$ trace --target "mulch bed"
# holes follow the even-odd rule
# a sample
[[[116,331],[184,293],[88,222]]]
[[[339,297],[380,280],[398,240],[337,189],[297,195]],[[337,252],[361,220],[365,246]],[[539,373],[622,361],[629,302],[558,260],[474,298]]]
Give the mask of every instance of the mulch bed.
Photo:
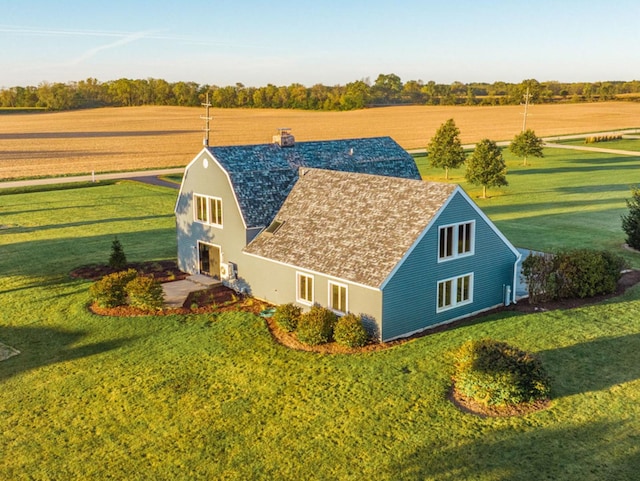
[[[208,313],[217,313],[240,310],[258,315],[270,304],[237,294],[233,290],[219,284],[202,290],[193,292],[189,294],[182,307],[176,308],[166,308],[155,311],[151,311],[128,306],[120,306],[112,308],[103,308],[93,304],[89,305],[89,310],[98,315],[120,317],[199,314]],[[129,269],[135,269],[139,274],[152,276],[162,283],[186,279],[188,275],[178,269],[176,261],[168,260],[136,263],[128,263],[123,269],[115,269],[107,265],[86,265],[75,269],[70,273],[70,277],[91,280],[97,280],[108,274]]]
[[[449,401],[453,403],[457,408],[464,412],[482,417],[500,417],[521,416],[548,408],[552,404],[549,399],[542,400],[530,403],[524,403],[508,406],[485,406],[472,399],[465,396],[457,391],[454,385],[448,395]]]
[[[128,269],[134,269],[141,274],[146,275],[151,275],[160,282],[165,282],[185,279],[189,275],[179,270],[176,261],[168,260],[136,263],[129,263],[123,268],[117,269],[107,265],[95,264],[82,266],[70,272],[70,277],[91,280],[97,280],[109,274]]]

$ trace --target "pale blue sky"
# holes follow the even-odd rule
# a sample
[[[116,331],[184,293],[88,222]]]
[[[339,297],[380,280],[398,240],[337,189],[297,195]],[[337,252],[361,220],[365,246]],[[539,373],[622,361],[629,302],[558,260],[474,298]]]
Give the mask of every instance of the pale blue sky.
[[[640,0],[593,1],[589,0],[476,0],[454,1],[408,0],[382,1],[376,0],[208,1],[0,0],[0,87],[81,80],[90,77],[105,81],[121,78],[162,78],[172,82],[181,80],[214,85],[232,85],[239,81],[250,86],[324,83],[329,86],[366,78],[375,79],[379,73],[395,73],[404,80],[434,80],[440,83],[483,81],[519,82],[524,79],[575,81],[629,80],[640,79]]]

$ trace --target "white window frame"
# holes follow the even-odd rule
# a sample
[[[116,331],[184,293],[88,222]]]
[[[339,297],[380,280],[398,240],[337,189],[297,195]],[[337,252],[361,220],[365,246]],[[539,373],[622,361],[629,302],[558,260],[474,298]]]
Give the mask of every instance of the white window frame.
[[[200,223],[217,227],[223,227],[223,205],[222,198],[193,193],[193,205],[194,221]],[[198,206],[203,198],[206,203],[206,219],[198,219]]]
[[[314,297],[314,292],[315,280],[313,275],[303,272],[296,272],[296,301],[301,304],[310,306],[313,305],[315,296]],[[304,277],[311,280],[311,287],[310,292],[306,292],[310,295],[311,299],[302,298],[300,294],[301,294],[301,278]],[[307,286],[307,291],[309,290]]]
[[[475,231],[476,221],[474,220],[467,221],[458,223],[439,226],[437,241],[437,249],[438,263],[469,256],[474,255],[475,251]],[[469,250],[461,252],[459,252],[460,246],[459,232],[462,226],[466,226],[471,229],[470,236],[470,243]],[[443,235],[443,231],[449,231],[450,228],[451,242],[451,253],[448,255],[441,256],[441,252],[443,249],[442,243]],[[446,232],[444,235],[447,236]]]
[[[346,314],[348,311],[348,304],[349,292],[348,285],[330,280],[328,282],[328,302],[327,304],[331,310],[337,313],[342,314]],[[337,309],[332,305],[333,297],[333,288],[334,286],[340,289],[341,288],[345,288],[344,299],[343,303],[344,305],[344,310]]]
[[[474,277],[474,273],[467,273],[462,275],[441,280],[437,282],[436,299],[436,312],[439,313],[465,305],[473,303]],[[460,283],[464,278],[469,278],[468,295],[468,299],[457,300],[459,288],[461,287]],[[441,295],[440,297],[441,286],[448,284],[446,283],[450,283],[449,299],[450,303],[440,306]]]

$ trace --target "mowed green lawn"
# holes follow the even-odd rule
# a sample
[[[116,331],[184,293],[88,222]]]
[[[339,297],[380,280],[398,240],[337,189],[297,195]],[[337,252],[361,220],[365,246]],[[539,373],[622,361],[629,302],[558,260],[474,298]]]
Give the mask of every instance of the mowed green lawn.
[[[640,462],[640,287],[604,304],[567,311],[496,315],[378,352],[358,355],[323,355],[293,351],[274,343],[262,319],[246,314],[113,318],[95,316],[86,311],[88,282],[69,278],[68,272],[79,265],[107,260],[113,236],[117,235],[131,261],[175,258],[174,190],[126,182],[101,186],[0,196],[0,341],[22,352],[0,363],[0,418],[3,430],[0,440],[0,479],[170,479],[511,480],[635,480]],[[533,159],[531,167],[519,168],[510,160],[509,186],[479,203],[517,245],[539,249],[574,245],[618,248],[624,239],[615,229],[639,160],[549,153],[546,159]],[[447,400],[451,370],[450,352],[465,341],[489,336],[539,353],[554,379],[552,407],[523,417],[481,418],[460,411]]]
[[[631,186],[640,186],[640,157],[546,148],[544,158],[529,158],[527,167],[522,165],[522,159],[516,158],[506,148],[502,151],[508,168],[507,179],[509,183],[508,187],[488,189],[488,199],[480,199],[482,187],[469,185],[464,178],[464,168],[450,170],[450,181],[460,183],[484,211],[516,246],[538,250],[551,251],[566,248],[593,248],[610,250],[624,256],[634,267],[640,267],[640,259],[623,248],[625,235],[621,228],[621,216],[628,212],[625,200],[631,197]],[[430,168],[426,157],[415,158],[424,179],[444,181],[444,170]]]

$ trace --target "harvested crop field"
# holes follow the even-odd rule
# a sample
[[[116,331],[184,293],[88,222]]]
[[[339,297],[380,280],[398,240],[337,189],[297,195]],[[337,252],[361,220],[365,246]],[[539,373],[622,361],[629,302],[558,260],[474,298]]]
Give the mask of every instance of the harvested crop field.
[[[185,166],[202,146],[203,131],[202,108],[148,106],[144,107],[110,108],[52,113],[0,114],[0,180],[15,178]],[[460,129],[462,143],[471,143],[486,137],[495,140],[510,140],[522,127],[523,106],[470,107],[430,106],[401,106],[341,112],[259,109],[212,109],[211,145],[231,145],[269,142],[278,127],[290,127],[298,140],[316,140],[390,135],[406,149],[423,148],[439,126],[449,118],[453,118]],[[537,105],[530,108],[527,123],[540,136],[549,136],[640,127],[640,103],[624,102],[603,102],[587,104]]]

